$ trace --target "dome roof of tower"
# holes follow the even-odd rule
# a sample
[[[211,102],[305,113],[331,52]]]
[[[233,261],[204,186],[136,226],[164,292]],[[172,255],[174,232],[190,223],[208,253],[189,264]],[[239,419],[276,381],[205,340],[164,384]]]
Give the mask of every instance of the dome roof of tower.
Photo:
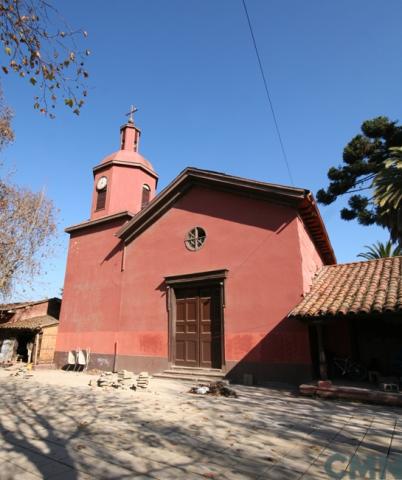
[[[152,172],[156,172],[150,162],[137,152],[129,150],[119,150],[107,156],[102,160],[101,165],[110,161],[118,161],[134,163],[139,164],[152,171]]]

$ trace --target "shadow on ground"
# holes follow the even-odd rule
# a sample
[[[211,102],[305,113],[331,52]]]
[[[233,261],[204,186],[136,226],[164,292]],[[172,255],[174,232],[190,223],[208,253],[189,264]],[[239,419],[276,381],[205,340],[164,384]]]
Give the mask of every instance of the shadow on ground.
[[[390,463],[391,440],[400,434],[397,422],[400,410],[382,407],[300,398],[288,392],[249,387],[235,387],[240,394],[238,399],[194,396],[186,393],[187,387],[175,384],[170,389],[162,387],[160,391],[125,394],[95,390],[85,387],[62,387],[40,384],[30,380],[2,379],[0,413],[1,457],[10,472],[14,466],[34,478],[83,479],[90,478],[103,479],[156,478],[165,480],[169,478],[263,479],[320,478],[361,478],[355,474],[371,468],[382,474]],[[354,468],[352,460],[365,451],[366,455]],[[378,457],[376,465],[363,460]],[[12,471],[7,479],[17,478]]]

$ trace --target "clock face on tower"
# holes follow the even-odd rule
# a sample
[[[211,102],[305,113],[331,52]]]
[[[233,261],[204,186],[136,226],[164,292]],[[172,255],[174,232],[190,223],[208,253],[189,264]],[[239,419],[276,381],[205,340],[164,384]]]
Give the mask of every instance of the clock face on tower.
[[[97,182],[96,186],[97,190],[102,190],[106,187],[107,183],[107,177],[103,176],[102,177],[101,176]]]

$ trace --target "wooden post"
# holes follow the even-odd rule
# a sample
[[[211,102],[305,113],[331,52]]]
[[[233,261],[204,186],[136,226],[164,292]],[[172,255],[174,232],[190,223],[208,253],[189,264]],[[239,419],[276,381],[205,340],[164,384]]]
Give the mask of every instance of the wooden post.
[[[172,362],[173,356],[172,335],[173,337],[173,314],[174,316],[173,307],[173,303],[174,289],[167,284],[166,290],[167,294],[166,295],[167,308],[168,318],[168,355],[169,369]]]
[[[348,330],[350,338],[350,346],[351,358],[356,361],[360,361],[359,343],[358,341],[357,324],[356,319],[352,319],[348,320]]]
[[[114,343],[114,355],[113,366],[113,370],[111,370],[115,373],[117,370],[117,361],[118,347],[118,343],[116,340]]]
[[[126,251],[126,244],[124,243],[122,248],[121,265],[121,271],[123,272],[125,269]]]
[[[172,299],[171,290],[170,286],[167,286],[166,289],[167,295],[166,293],[167,310],[169,312],[171,311],[172,303]]]
[[[39,337],[39,333],[36,333],[35,336],[34,345],[33,364],[36,365],[37,363],[38,355]]]
[[[324,347],[323,338],[322,326],[321,322],[316,324],[317,336],[318,343],[319,361],[319,365],[320,379],[323,380],[328,380],[327,363]]]

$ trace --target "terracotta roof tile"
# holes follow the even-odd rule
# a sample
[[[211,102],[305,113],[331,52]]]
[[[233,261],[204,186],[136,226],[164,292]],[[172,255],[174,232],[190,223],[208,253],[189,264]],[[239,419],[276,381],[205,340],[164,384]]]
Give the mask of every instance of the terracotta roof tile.
[[[300,303],[288,316],[292,317],[301,317],[310,318],[330,315],[347,314],[396,312],[402,310],[402,256],[344,264],[325,266],[321,269],[313,281],[311,289]]]
[[[38,330],[44,327],[54,325],[59,323],[59,320],[49,315],[43,315],[45,316],[35,317],[31,318],[5,322],[0,324],[0,329],[19,329]]]

